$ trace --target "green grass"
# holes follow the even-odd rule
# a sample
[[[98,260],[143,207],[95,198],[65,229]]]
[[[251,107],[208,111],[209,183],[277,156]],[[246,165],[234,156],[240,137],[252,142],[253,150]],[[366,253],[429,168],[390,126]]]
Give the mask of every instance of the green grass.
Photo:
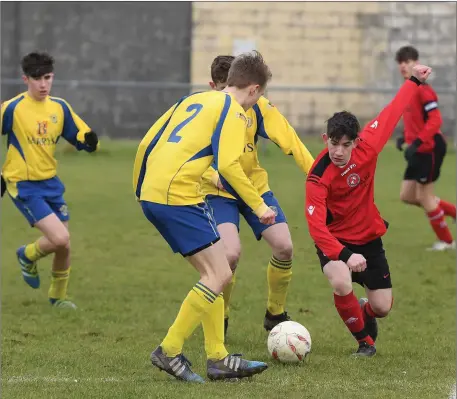
[[[381,321],[377,357],[367,360],[350,358],[356,344],[335,312],[330,288],[321,271],[303,214],[304,190],[303,177],[292,159],[270,145],[260,157],[269,172],[271,185],[289,218],[295,249],[294,274],[290,289],[287,308],[291,315],[310,330],[313,340],[313,350],[308,362],[300,366],[285,366],[270,361],[266,347],[266,334],[262,327],[267,291],[265,270],[271,253],[264,242],[257,243],[244,221],[241,232],[243,249],[234,295],[227,349],[254,359],[269,361],[271,367],[260,376],[238,383],[209,383],[203,386],[190,386],[174,381],[151,367],[148,354],[160,342],[174,318],[183,299],[199,276],[178,254],[174,257],[164,241],[146,220],[134,199],[131,185],[132,167],[136,144],[106,142],[101,153],[95,156],[59,152],[59,175],[67,186],[66,198],[71,212],[72,256],[72,276],[68,292],[80,308],[76,313],[49,308],[47,301],[50,259],[40,261],[42,288],[34,291],[23,282],[15,258],[15,249],[37,237],[7,197],[2,202],[1,246],[2,332],[2,391],[4,398],[214,398],[410,398],[447,398],[455,379],[455,253],[431,253],[424,251],[435,239],[424,215],[419,209],[405,206],[398,199],[404,164],[402,156],[390,145],[381,156],[377,172],[376,199],[382,214],[391,224],[385,243],[392,273],[395,300],[394,309],[387,319]],[[455,154],[452,150],[446,159],[436,194],[455,202]],[[199,328],[185,346],[186,355],[192,360],[196,372],[205,373],[202,334]],[[310,149],[316,155],[322,145],[311,140]]]

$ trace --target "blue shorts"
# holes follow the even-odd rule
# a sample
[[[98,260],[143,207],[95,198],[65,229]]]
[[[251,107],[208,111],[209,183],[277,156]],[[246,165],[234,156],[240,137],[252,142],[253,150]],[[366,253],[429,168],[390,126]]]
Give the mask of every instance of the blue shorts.
[[[259,219],[251,209],[245,203],[241,201],[220,196],[210,195],[206,195],[206,201],[213,214],[217,225],[225,223],[231,223],[237,226],[239,232],[240,227],[240,214],[242,214],[254,233],[255,236],[259,241],[262,237],[262,232],[272,225],[268,225],[262,224]],[[277,213],[275,221],[275,224],[282,223],[287,223],[286,217],[280,206],[278,201],[272,192],[268,191],[262,195],[266,205],[272,208]]]
[[[17,191],[18,193],[16,197],[11,197],[13,202],[19,210],[25,217],[32,227],[40,220],[53,213],[62,221],[69,221],[68,207],[63,197],[66,188],[57,176],[48,180],[36,181],[23,181],[17,183]]]
[[[140,201],[144,213],[148,220],[153,224],[175,253],[179,253],[185,257],[193,255],[212,245],[220,239],[216,224],[207,205],[203,203],[197,205],[177,206],[167,205],[144,201]]]

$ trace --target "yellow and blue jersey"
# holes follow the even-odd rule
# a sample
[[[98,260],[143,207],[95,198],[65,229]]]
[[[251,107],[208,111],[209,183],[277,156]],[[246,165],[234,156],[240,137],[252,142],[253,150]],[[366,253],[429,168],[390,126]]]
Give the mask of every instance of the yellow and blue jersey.
[[[240,197],[259,217],[265,212],[267,207],[258,192],[244,173],[239,161],[244,149],[247,120],[246,113],[231,95],[223,92],[211,91],[194,94],[185,97],[167,111],[150,129],[139,145],[134,165],[133,182],[133,189],[138,200],[167,205],[195,205],[204,202],[204,196],[201,190],[202,175],[213,162],[229,190],[235,195]]]
[[[12,196],[15,196],[16,186],[18,182],[32,181],[45,181],[56,176],[57,161],[54,156],[56,145],[61,136],[73,145],[79,150],[85,150],[91,153],[91,149],[84,144],[84,135],[91,130],[85,122],[76,114],[65,100],[54,97],[48,97],[43,101],[36,101],[25,92],[1,104],[1,125],[2,135],[7,135],[7,152],[5,161],[1,172],[7,183],[8,190]]]
[[[248,120],[248,123],[243,152],[240,162],[244,171],[258,192],[262,195],[270,190],[268,183],[268,175],[265,169],[260,166],[258,155],[258,138],[262,137],[271,141],[281,148],[284,153],[288,155],[292,155],[304,174],[308,173],[314,161],[313,157],[305,146],[301,141],[293,128],[275,106],[270,103],[265,97],[261,97],[259,101],[250,109],[246,112]],[[204,174],[202,184],[202,190],[205,195],[216,195],[228,198],[235,198],[228,192],[217,188],[215,184],[219,178],[216,165],[213,164]]]

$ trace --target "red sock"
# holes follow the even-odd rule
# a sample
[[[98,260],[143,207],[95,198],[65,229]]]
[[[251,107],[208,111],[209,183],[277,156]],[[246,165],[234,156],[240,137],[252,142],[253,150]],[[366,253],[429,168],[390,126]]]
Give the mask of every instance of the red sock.
[[[448,243],[452,243],[453,239],[447,224],[444,219],[444,211],[438,206],[434,211],[427,213],[430,223],[439,240]]]
[[[366,321],[367,317],[374,318],[378,317],[374,312],[371,307],[371,305],[367,302],[366,302],[363,308],[363,311],[364,321]]]
[[[453,218],[456,219],[456,207],[454,204],[444,201],[440,199],[438,205],[444,212],[445,215]]]
[[[352,290],[348,295],[342,296],[334,295],[334,300],[335,306],[341,318],[357,341],[365,341],[370,345],[374,345],[374,342],[370,336],[364,331],[364,322],[362,310]]]

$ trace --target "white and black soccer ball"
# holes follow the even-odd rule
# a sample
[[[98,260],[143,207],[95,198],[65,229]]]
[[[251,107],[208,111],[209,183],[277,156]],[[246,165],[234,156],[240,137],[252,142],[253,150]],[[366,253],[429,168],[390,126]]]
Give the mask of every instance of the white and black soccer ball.
[[[271,356],[283,363],[297,363],[302,362],[311,351],[311,336],[308,330],[302,325],[293,321],[287,321],[280,323],[271,330],[268,337],[268,350]]]

